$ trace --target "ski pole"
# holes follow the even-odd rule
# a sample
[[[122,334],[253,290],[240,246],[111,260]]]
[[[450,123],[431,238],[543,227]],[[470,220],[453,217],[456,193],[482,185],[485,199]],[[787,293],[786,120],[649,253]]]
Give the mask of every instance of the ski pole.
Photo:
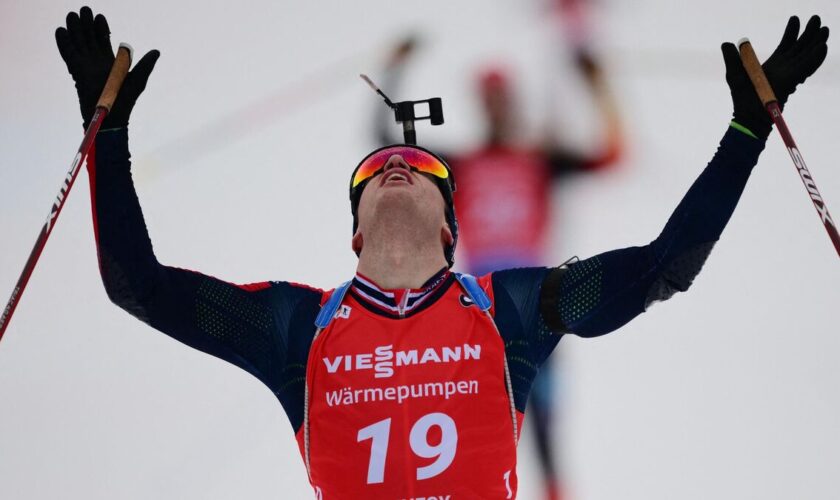
[[[8,302],[0,317],[0,339],[1,339],[18,304],[21,296],[29,280],[73,185],[81,166],[85,161],[103,120],[110,111],[130,67],[133,51],[130,45],[121,43],[90,123],[87,128],[80,146],[73,160],[49,213],[48,217],[38,237]]]
[[[806,164],[785,122],[777,99],[761,66],[748,38],[743,38],[738,43],[740,55],[743,64],[762,102],[776,126],[779,132],[803,183],[839,256],[840,256],[840,235],[835,224]]]

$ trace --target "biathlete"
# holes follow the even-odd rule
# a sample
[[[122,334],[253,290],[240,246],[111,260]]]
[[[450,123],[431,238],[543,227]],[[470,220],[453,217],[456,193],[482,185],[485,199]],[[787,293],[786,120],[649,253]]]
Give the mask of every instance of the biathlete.
[[[688,288],[729,220],[772,126],[742,66],[735,45],[725,43],[723,50],[735,113],[714,157],[691,187],[659,235],[650,244],[610,251],[564,267],[503,270],[476,278],[450,272],[459,231],[451,199],[457,186],[447,165],[434,154],[417,146],[395,145],[365,156],[349,178],[353,222],[352,246],[359,255],[356,277],[335,289],[326,291],[282,281],[239,285],[157,262],[131,179],[127,126],[130,113],[160,54],[151,50],[131,71],[96,140],[95,153],[88,163],[99,266],[108,297],[130,314],[183,343],[241,367],[262,381],[277,397],[289,417],[317,499],[397,498],[508,499],[517,496],[516,446],[533,375],[564,334],[592,337],[612,332],[654,304]],[[58,48],[76,84],[84,123],[89,121],[114,57],[106,19],[84,7],[55,32]],[[829,31],[813,16],[800,37],[798,18],[792,17],[777,49],[764,66],[781,103],[823,63]]]
[[[459,257],[469,273],[479,276],[498,270],[545,265],[546,259],[546,242],[551,224],[551,193],[554,183],[573,174],[603,171],[613,165],[621,158],[623,138],[618,113],[603,71],[587,46],[574,43],[576,65],[592,93],[603,128],[603,142],[595,152],[588,154],[571,150],[558,143],[556,131],[550,131],[539,144],[523,143],[518,133],[521,127],[511,75],[501,67],[487,67],[479,73],[475,84],[484,120],[484,143],[473,151],[447,152],[432,148],[452,169],[460,183],[454,201],[463,235],[460,240]],[[535,372],[527,406],[533,429],[545,500],[558,500],[563,497],[563,472],[556,462],[559,457],[554,446],[555,400],[554,402],[556,353],[543,361],[538,371],[536,364],[526,368]],[[383,76],[386,90],[394,94],[404,77],[406,63],[416,47],[415,38],[408,38],[397,45],[388,58]],[[396,143],[393,117],[381,106],[377,106],[376,134],[383,145]]]

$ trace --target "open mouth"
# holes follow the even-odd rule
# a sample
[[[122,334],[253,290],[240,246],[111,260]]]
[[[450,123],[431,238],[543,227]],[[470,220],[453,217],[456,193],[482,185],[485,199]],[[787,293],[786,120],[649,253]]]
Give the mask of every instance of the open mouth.
[[[403,168],[394,168],[389,170],[382,175],[381,185],[389,183],[404,183],[413,184],[413,180],[411,176],[410,172]]]

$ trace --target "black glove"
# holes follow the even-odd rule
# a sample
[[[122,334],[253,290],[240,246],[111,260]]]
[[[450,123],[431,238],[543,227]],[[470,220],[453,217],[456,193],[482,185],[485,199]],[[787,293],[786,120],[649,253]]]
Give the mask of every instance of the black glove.
[[[761,65],[781,107],[785,104],[788,98],[795,90],[797,85],[801,84],[821,66],[827,54],[826,42],[829,35],[829,28],[822,25],[819,16],[812,16],[803,32],[799,37],[800,22],[797,16],[792,16],[789,20],[783,36],[778,46],[771,56]],[[738,50],[733,43],[725,43],[721,46],[726,67],[726,79],[730,89],[734,106],[733,121],[747,128],[759,138],[765,139],[769,136],[772,126],[772,120],[762,104],[742,64]]]
[[[66,22],[67,28],[59,27],[55,33],[58,49],[75,83],[85,129],[89,125],[99,98],[111,69],[115,57],[110,40],[110,31],[106,18],[99,14],[94,18],[90,7],[82,7],[79,13],[71,12],[67,15]],[[130,113],[140,93],[144,90],[149,76],[160,54],[156,49],[146,54],[127,75],[111,110],[102,124],[102,129],[127,127]]]

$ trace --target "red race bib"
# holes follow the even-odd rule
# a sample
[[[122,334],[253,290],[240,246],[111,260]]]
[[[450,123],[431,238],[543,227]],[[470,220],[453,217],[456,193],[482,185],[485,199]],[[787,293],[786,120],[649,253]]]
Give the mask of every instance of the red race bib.
[[[331,322],[313,341],[307,365],[308,419],[296,437],[306,461],[305,429],[308,422],[310,480],[318,498],[325,499],[503,499],[516,498],[516,441],[519,422],[513,423],[513,405],[507,392],[504,344],[489,314],[480,311],[456,281],[434,305],[406,319],[390,319],[368,311],[348,293]],[[491,295],[490,276],[478,280],[487,295]]]

